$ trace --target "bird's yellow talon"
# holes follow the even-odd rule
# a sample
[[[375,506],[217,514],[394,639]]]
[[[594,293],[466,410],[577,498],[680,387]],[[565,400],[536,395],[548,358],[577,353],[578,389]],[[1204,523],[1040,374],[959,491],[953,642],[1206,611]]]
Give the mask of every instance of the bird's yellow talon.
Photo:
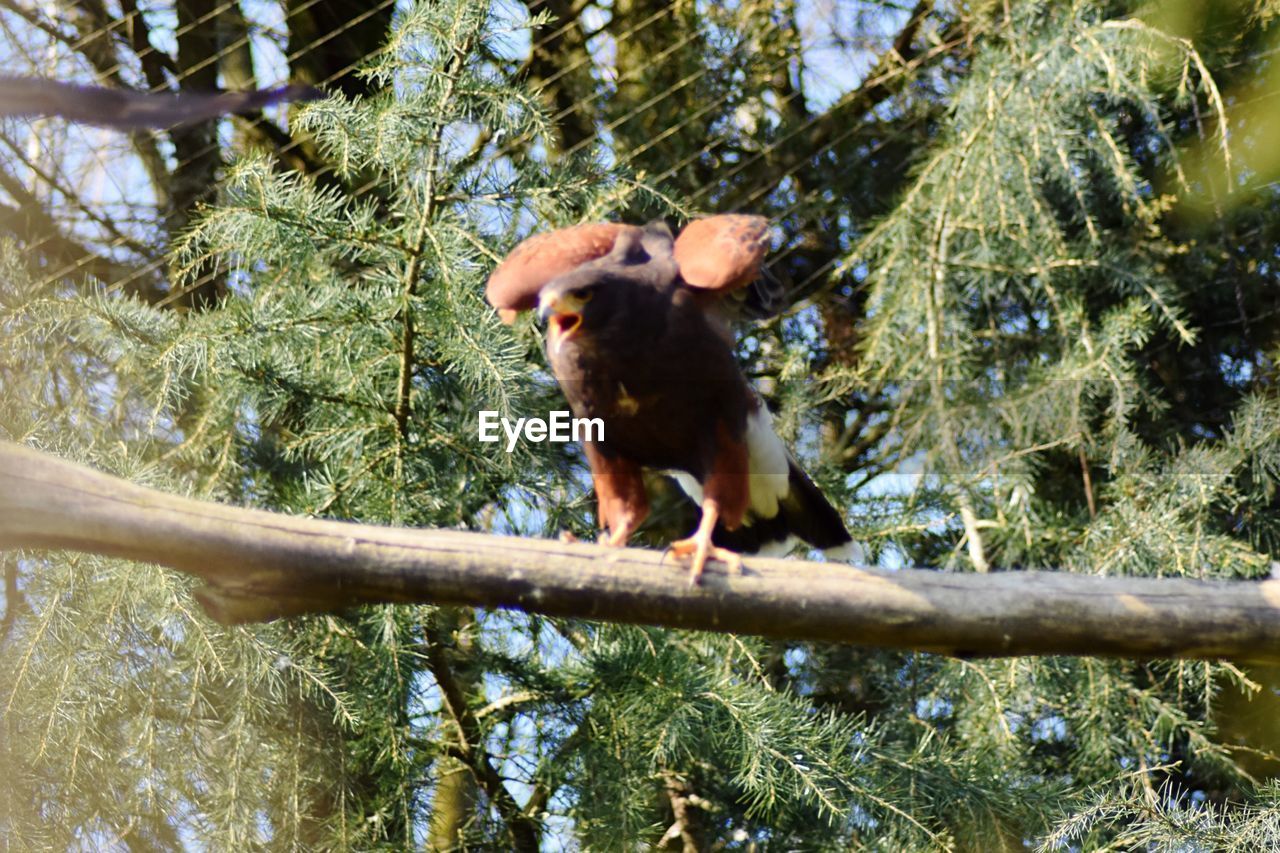
[[[729,574],[740,575],[742,571],[742,563],[740,554],[711,544],[699,554],[699,543],[691,538],[672,543],[670,549],[679,559],[690,557],[690,586],[699,585],[707,560],[715,560],[724,563]]]

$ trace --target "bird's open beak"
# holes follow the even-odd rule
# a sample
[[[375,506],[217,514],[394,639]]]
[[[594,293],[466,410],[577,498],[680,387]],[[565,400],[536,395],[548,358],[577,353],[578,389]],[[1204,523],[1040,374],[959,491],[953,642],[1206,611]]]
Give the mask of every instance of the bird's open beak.
[[[571,292],[563,291],[555,294],[544,294],[539,297],[538,317],[544,322],[557,315],[580,314],[583,306],[589,300],[575,295]]]
[[[589,292],[585,299],[581,295],[576,296],[571,292],[561,292],[553,295],[540,296],[539,300],[538,315],[541,321],[548,322],[548,336],[553,349],[558,351],[563,342],[575,332],[582,323],[582,309],[590,298]]]
[[[576,318],[580,322],[583,308],[591,297],[590,293],[583,295],[576,295],[572,292],[560,292],[560,293],[540,296],[539,300],[538,315],[540,320],[545,322],[554,317]]]

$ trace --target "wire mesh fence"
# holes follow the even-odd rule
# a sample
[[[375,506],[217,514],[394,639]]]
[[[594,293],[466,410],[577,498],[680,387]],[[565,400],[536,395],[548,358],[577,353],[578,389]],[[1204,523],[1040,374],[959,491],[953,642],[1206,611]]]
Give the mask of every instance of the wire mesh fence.
[[[551,124],[564,132],[548,146],[529,139],[486,141],[479,156],[530,160],[594,157],[622,172],[632,171],[687,210],[752,209],[788,223],[788,240],[770,262],[780,272],[807,248],[812,255],[814,230],[822,224],[823,206],[815,191],[796,183],[817,164],[859,142],[870,157],[894,143],[892,135],[868,135],[858,113],[875,104],[865,94],[910,77],[920,61],[902,56],[902,34],[918,26],[925,11],[853,6],[744,4],[732,12],[672,3],[576,4],[497,4],[498,30],[509,34],[488,49],[497,72],[528,80],[547,100]],[[0,231],[17,240],[52,281],[93,282],[112,291],[136,292],[150,301],[182,305],[219,275],[211,269],[178,289],[170,282],[167,247],[215,191],[216,176],[239,150],[265,148],[280,165],[323,177],[331,170],[306,136],[290,129],[288,106],[192,128],[122,134],[49,119],[6,119],[0,125]],[[10,73],[143,91],[177,92],[270,87],[291,79],[350,97],[375,96],[386,84],[361,76],[360,70],[387,42],[409,6],[387,0],[374,4],[302,2],[112,3],[5,0],[0,5],[0,66]],[[811,260],[786,278],[801,295],[830,279],[846,245],[831,241]],[[371,187],[354,181],[342,189],[359,200]],[[743,91],[736,104],[725,102],[736,75]],[[940,43],[926,55],[939,55],[955,45]],[[521,29],[534,14],[542,18],[532,30]]]

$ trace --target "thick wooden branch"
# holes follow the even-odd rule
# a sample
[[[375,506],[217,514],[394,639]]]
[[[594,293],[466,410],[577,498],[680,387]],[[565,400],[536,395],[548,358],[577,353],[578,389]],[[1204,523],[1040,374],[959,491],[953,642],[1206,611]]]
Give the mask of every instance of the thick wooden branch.
[[[421,602],[518,608],[538,613],[623,622],[907,648],[961,655],[1082,654],[1145,657],[1170,656],[1280,661],[1280,580],[1230,582],[1102,577],[1060,573],[1010,572],[981,575],[919,570],[890,571],[748,557],[742,576],[725,576],[712,566],[700,587],[690,588],[685,570],[657,552],[439,530],[410,530],[301,518],[174,497],[20,446],[0,442],[0,548],[65,548],[162,564],[200,577],[206,584],[197,594],[211,616],[225,622],[253,621],[368,602]]]

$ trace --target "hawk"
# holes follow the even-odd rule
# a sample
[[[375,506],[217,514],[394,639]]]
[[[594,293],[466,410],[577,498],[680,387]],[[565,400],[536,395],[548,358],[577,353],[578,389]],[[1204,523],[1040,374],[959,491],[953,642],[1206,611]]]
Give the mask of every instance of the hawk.
[[[708,559],[720,560],[733,572],[741,569],[740,551],[756,552],[797,538],[829,552],[852,543],[840,513],[830,505],[774,431],[769,410],[743,374],[734,355],[725,302],[759,279],[769,230],[763,217],[736,214],[711,216],[691,222],[676,239],[661,221],[644,227],[609,223],[589,223],[536,235],[521,242],[493,272],[487,284],[486,297],[508,323],[521,311],[535,309],[547,324],[546,351],[550,366],[575,416],[603,420],[603,439],[583,443],[598,500],[598,519],[605,545],[622,546],[647,516],[649,503],[642,471],[669,472],[702,510],[694,535],[671,544],[670,551],[689,562],[692,583],[698,583]]]

